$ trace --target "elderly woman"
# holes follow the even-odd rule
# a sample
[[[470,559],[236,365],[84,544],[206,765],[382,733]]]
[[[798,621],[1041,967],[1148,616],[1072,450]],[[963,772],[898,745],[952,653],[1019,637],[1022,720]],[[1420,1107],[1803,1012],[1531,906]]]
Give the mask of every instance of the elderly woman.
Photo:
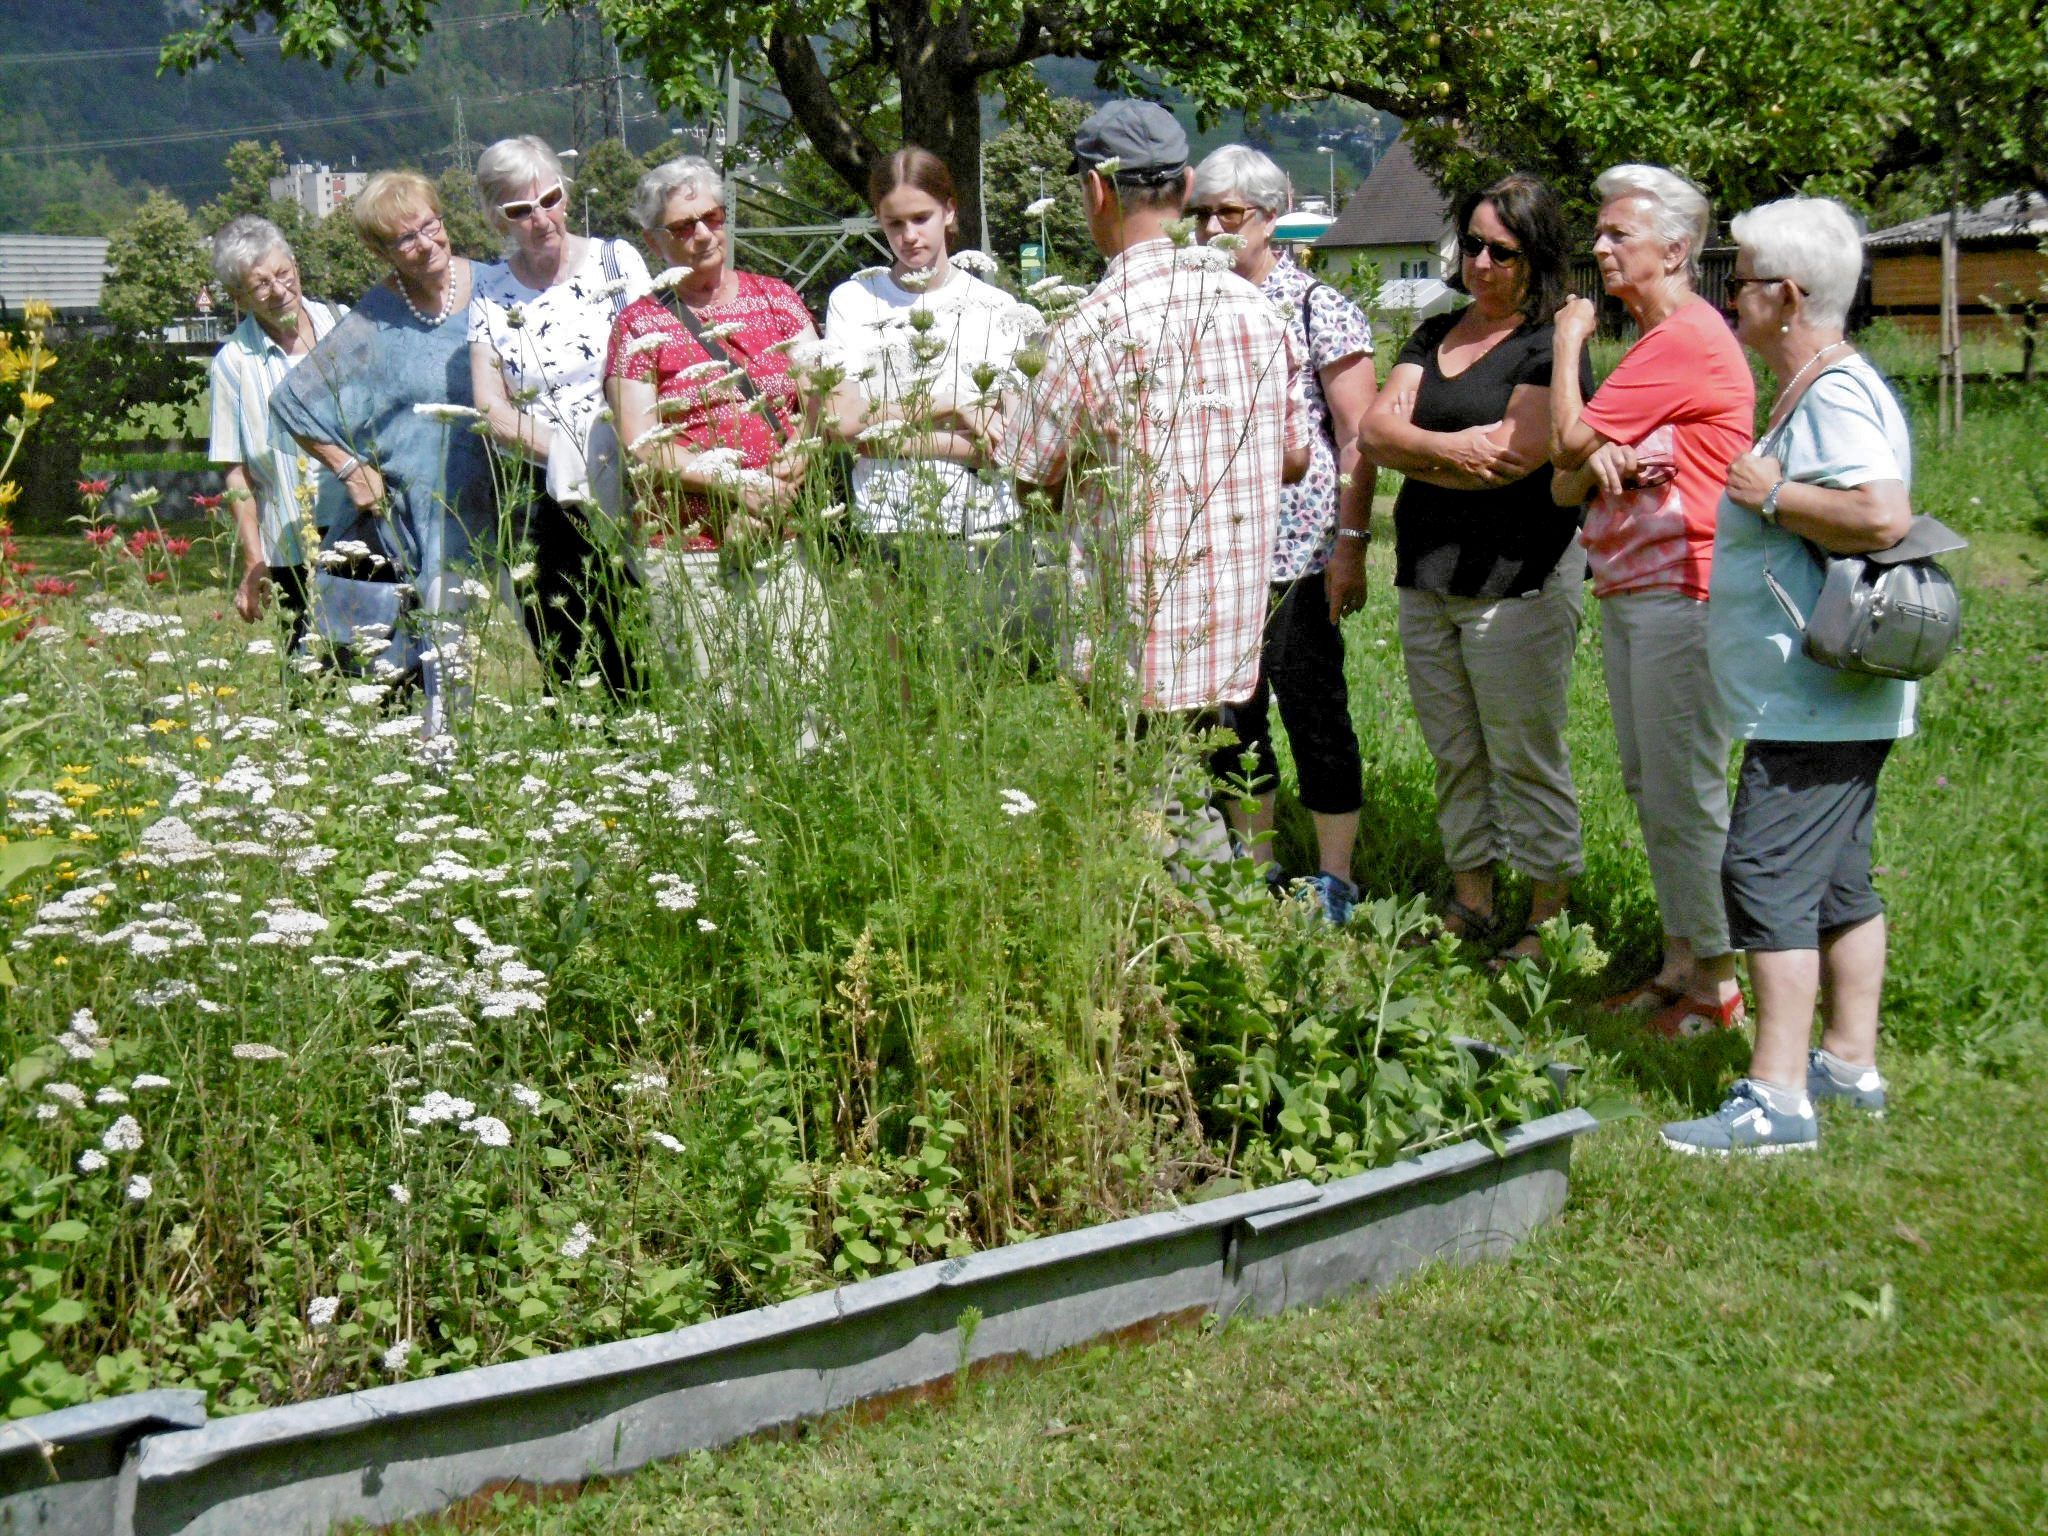
[[[1737,1023],[1743,1012],[1718,879],[1727,826],[1726,733],[1717,709],[1705,642],[1717,507],[1727,466],[1750,445],[1755,389],[1739,346],[1717,311],[1694,291],[1697,259],[1712,227],[1707,199],[1688,182],[1658,166],[1621,165],[1599,176],[1595,253],[1606,290],[1623,302],[1639,336],[1590,402],[1573,380],[1596,321],[1592,302],[1575,297],[1557,313],[1556,343],[1560,383],[1551,396],[1551,450],[1559,505],[1590,504],[1583,535],[1602,616],[1605,674],[1623,774],[1643,834],[1664,935],[1661,967],[1647,983],[1608,1000],[1613,1008],[1652,1011],[1651,1029],[1666,1038]]]
[[[1409,688],[1423,737],[1435,761],[1439,828],[1453,884],[1443,915],[1448,931],[1479,944],[1497,936],[1495,865],[1505,861],[1533,882],[1528,922],[1505,952],[1518,957],[1537,952],[1535,926],[1562,911],[1583,861],[1581,827],[1565,734],[1572,659],[1582,611],[1583,559],[1575,540],[1576,518],[1551,502],[1546,451],[1551,399],[1564,382],[1563,365],[1553,365],[1551,315],[1565,292],[1566,233],[1557,197],[1533,176],[1513,175],[1460,202],[1456,219],[1461,260],[1450,284],[1472,296],[1468,307],[1423,321],[1409,341],[1360,427],[1362,458],[1405,476],[1394,510],[1399,623]],[[1366,486],[1356,475],[1349,493],[1364,528]],[[1569,363],[1575,393],[1589,368],[1577,355]]]
[[[742,590],[752,590],[753,609],[785,656],[799,633],[823,624],[814,585],[791,549],[791,511],[804,482],[807,460],[798,444],[807,419],[788,357],[793,344],[818,340],[811,318],[795,290],[777,279],[735,270],[729,262],[723,183],[706,160],[683,156],[647,171],[636,190],[635,209],[651,249],[666,266],[652,292],[626,307],[613,328],[606,365],[607,387],[637,485],[636,520],[649,534],[648,574],[664,634],[685,642],[701,676],[711,666],[707,641]]]
[[[415,587],[432,644],[422,667],[428,695],[424,728],[430,736],[445,727],[459,632],[448,619],[464,605],[461,568],[490,550],[496,529],[496,510],[487,447],[460,418],[473,412],[467,309],[472,289],[471,263],[452,252],[434,183],[412,171],[373,174],[349,209],[358,237],[392,269],[272,393],[271,420],[341,482],[357,510],[391,518],[401,558]]]
[[[592,435],[603,407],[603,366],[612,326],[629,301],[648,291],[648,274],[640,254],[624,240],[590,240],[566,228],[571,182],[546,141],[530,136],[501,140],[483,151],[475,170],[485,218],[505,242],[505,261],[478,268],[469,309],[470,368],[476,405],[484,412],[490,436],[513,468],[507,506],[524,505],[523,536],[533,549],[533,582],[518,594],[530,638],[557,682],[568,682],[585,654],[614,698],[630,690],[630,669],[620,641],[618,600],[627,572],[606,558],[615,541],[593,536],[591,521],[602,512],[590,469]]]
[[[255,214],[232,219],[213,237],[212,258],[215,274],[244,317],[210,365],[211,424],[209,458],[226,466],[226,490],[243,567],[233,600],[242,619],[254,623],[263,609],[267,591],[274,588],[281,607],[292,616],[294,643],[303,627],[307,595],[301,526],[332,515],[339,489],[303,458],[297,447],[272,430],[269,409],[272,390],[330,332],[347,308],[304,297],[294,253],[277,225]],[[300,505],[300,489],[307,486],[316,504],[311,516]],[[326,508],[317,507],[322,489],[330,493]]]
[[[1268,156],[1244,145],[1228,145],[1213,152],[1197,166],[1188,214],[1202,243],[1234,244],[1235,269],[1287,314],[1312,431],[1311,464],[1303,480],[1283,486],[1257,689],[1246,703],[1225,707],[1224,723],[1239,738],[1219,767],[1226,782],[1242,779],[1248,753],[1256,805],[1246,830],[1260,858],[1272,826],[1278,770],[1270,728],[1270,702],[1277,697],[1300,781],[1300,798],[1315,826],[1319,866],[1311,880],[1324,916],[1335,925],[1347,921],[1358,895],[1350,875],[1363,792],[1360,750],[1349,712],[1340,619],[1364,603],[1365,554],[1375,466],[1359,462],[1358,423],[1375,396],[1375,374],[1370,323],[1354,303],[1304,271],[1272,240],[1276,221],[1291,207],[1292,191],[1286,174]],[[1344,476],[1352,478],[1352,497],[1339,497]]]
[[[1885,548],[1904,538],[1910,523],[1911,440],[1900,406],[1876,370],[1843,338],[1863,262],[1861,230],[1840,204],[1822,198],[1790,198],[1739,215],[1731,227],[1738,250],[1731,279],[1739,335],[1781,381],[1764,437],[1733,462],[1719,509],[1708,638],[1713,674],[1734,731],[1746,741],[1721,875],[1732,943],[1747,953],[1758,1007],[1752,1064],[1716,1115],[1663,1127],[1665,1144],[1686,1152],[1776,1151],[1812,1147],[1819,1137],[1812,1101],[1834,1099],[1880,1114],[1887,1095],[1874,1061],[1887,943],[1883,904],[1870,879],[1876,782],[1894,741],[1914,730],[1916,684],[1827,668],[1804,655],[1800,637],[1767,585],[1767,571],[1809,612],[1823,580],[1813,547],[1846,555]],[[1827,999],[1826,1027],[1818,1049],[1810,1049],[1817,994]]]

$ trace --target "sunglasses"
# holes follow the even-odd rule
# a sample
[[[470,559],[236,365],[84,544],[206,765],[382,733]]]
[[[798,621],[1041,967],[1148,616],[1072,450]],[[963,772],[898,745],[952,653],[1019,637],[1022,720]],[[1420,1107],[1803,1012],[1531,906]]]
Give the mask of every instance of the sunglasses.
[[[390,248],[399,252],[410,252],[425,242],[438,238],[444,231],[443,221],[438,217],[433,217],[414,229],[390,240]]]
[[[1212,219],[1216,221],[1223,231],[1229,233],[1237,232],[1252,217],[1261,211],[1257,208],[1234,205],[1191,205],[1184,210],[1186,216],[1198,226]]]
[[[1726,280],[1726,289],[1731,300],[1739,296],[1744,287],[1756,284],[1786,283],[1796,291],[1801,291],[1798,284],[1787,278],[1758,276],[1747,277],[1731,275]]]
[[[525,220],[537,211],[552,211],[564,202],[566,194],[561,183],[556,183],[536,198],[510,201],[499,205],[499,212],[505,218],[512,221]]]
[[[1521,249],[1469,233],[1458,236],[1458,247],[1465,258],[1476,259],[1484,250],[1496,265],[1509,265],[1522,259],[1524,253]]]
[[[722,206],[715,206],[702,215],[674,220],[659,226],[671,239],[682,241],[691,238],[700,225],[706,232],[716,232],[725,226],[726,214]]]

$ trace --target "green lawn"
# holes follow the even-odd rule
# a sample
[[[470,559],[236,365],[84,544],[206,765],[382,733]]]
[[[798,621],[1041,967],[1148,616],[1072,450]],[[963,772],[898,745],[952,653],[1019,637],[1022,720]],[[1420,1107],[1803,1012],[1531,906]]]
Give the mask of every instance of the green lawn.
[[[1710,1109],[1747,1060],[1745,1038],[1662,1046],[1587,1006],[1597,990],[1654,963],[1655,920],[1633,815],[1621,793],[1599,673],[1597,617],[1581,644],[1572,733],[1590,863],[1573,907],[1615,958],[1608,979],[1583,983],[1564,1021],[1594,1092],[1624,1094],[1644,1112],[1579,1144],[1571,1202],[1561,1220],[1503,1266],[1429,1273],[1389,1293],[1273,1320],[1088,1351],[972,1381],[960,1398],[661,1465],[569,1500],[504,1493],[420,1532],[1043,1531],[2015,1532],[2048,1529],[2048,1073],[2048,966],[2048,600],[2036,579],[2048,560],[2043,398],[1987,391],[1954,449],[1923,442],[1917,499],[1977,541],[1956,566],[1968,589],[1966,649],[1925,690],[1921,734],[1894,755],[1880,797],[1879,857],[1896,933],[1886,1015],[1895,1110],[1883,1124],[1831,1112],[1817,1156],[1729,1166],[1673,1157],[1656,1144],[1656,1121]],[[1351,632],[1353,704],[1367,753],[1369,792],[1358,874],[1372,893],[1438,882],[1427,764],[1401,680],[1381,548],[1372,603]],[[1299,820],[1283,825],[1283,846],[1298,865],[1306,851]]]

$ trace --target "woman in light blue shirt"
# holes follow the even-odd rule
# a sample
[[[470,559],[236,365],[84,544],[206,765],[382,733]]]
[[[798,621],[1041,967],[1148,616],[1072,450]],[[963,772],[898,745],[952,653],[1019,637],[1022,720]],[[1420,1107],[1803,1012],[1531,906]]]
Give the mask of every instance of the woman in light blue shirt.
[[[1771,590],[1766,572],[1807,612],[1821,586],[1823,553],[1858,554],[1897,544],[1910,527],[1911,442],[1904,416],[1884,381],[1843,337],[1863,261],[1861,230],[1839,203],[1793,197],[1749,211],[1731,224],[1738,251],[1731,283],[1740,336],[1781,382],[1763,438],[1732,465],[1717,527],[1708,627],[1711,668],[1734,734],[1746,741],[1721,875],[1732,942],[1748,954],[1757,1003],[1757,1036],[1751,1066],[1716,1115],[1665,1126],[1662,1139],[1676,1150],[1719,1154],[1800,1150],[1818,1145],[1815,1100],[1835,1099],[1881,1113],[1886,1093],[1875,1063],[1879,999],[1886,957],[1885,909],[1871,882],[1871,843],[1878,776],[1894,742],[1914,729],[1915,684],[1827,668],[1804,655],[1801,635]],[[1828,1020],[1818,1049],[1811,1044],[1816,998],[1825,993]]]

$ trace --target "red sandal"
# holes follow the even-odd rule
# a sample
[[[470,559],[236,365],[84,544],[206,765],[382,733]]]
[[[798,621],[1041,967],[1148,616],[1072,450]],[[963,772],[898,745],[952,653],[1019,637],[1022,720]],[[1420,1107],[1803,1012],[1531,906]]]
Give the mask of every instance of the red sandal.
[[[1678,1002],[1686,996],[1682,988],[1669,986],[1653,978],[1605,998],[1599,1005],[1603,1011],[1614,1013],[1649,1012],[1662,1010]]]
[[[1653,1015],[1645,1024],[1648,1031],[1665,1039],[1674,1040],[1702,1036],[1716,1029],[1729,1030],[1740,1027],[1746,1020],[1746,1009],[1743,997],[1739,991],[1724,1001],[1708,1001],[1686,995]]]

